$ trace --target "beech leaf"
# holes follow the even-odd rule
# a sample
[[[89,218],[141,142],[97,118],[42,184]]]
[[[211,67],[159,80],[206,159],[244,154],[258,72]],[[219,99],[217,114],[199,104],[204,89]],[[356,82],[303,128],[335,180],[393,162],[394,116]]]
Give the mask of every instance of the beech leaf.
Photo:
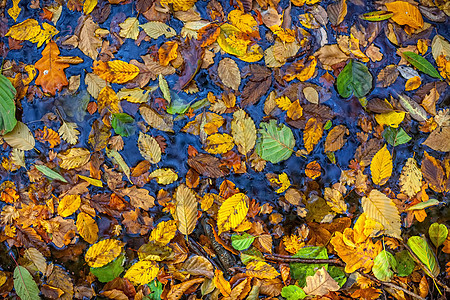
[[[339,94],[344,98],[349,98],[353,93],[356,97],[361,98],[365,96],[369,93],[372,88],[372,76],[367,67],[361,63],[353,60],[350,60],[344,68],[339,74],[336,81]]]

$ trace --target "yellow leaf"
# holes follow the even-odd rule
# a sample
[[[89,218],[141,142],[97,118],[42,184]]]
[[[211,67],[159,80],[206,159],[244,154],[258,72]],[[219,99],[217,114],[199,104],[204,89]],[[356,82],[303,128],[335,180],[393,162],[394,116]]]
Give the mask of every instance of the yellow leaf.
[[[385,230],[384,234],[397,238],[401,238],[401,224],[400,215],[396,206],[393,201],[384,194],[377,190],[373,189],[368,196],[362,198],[361,202],[363,209],[366,214],[368,218],[372,219],[382,224]]]
[[[368,62],[369,60],[369,59],[360,49],[360,41],[355,37],[354,37],[352,33],[350,36],[349,47],[350,52],[358,58],[362,60],[364,62]]]
[[[297,100],[290,105],[287,111],[287,116],[291,119],[295,121],[301,118],[303,114],[303,109],[300,105],[298,98]]]
[[[212,135],[207,138],[205,148],[206,151],[212,154],[222,154],[227,152],[233,148],[234,146],[233,137],[228,134],[222,134],[218,133]]]
[[[378,151],[372,159],[370,166],[372,177],[372,181],[376,184],[381,186],[385,184],[391,176],[393,167],[392,158],[390,153],[385,144],[385,146]]]
[[[277,193],[282,193],[288,189],[290,187],[291,183],[286,173],[284,173],[284,172],[277,176],[279,177],[273,177],[269,178],[269,181],[277,185],[282,185],[276,190],[274,191]]]
[[[376,121],[381,125],[386,125],[394,128],[398,128],[399,125],[403,120],[405,116],[405,112],[401,111],[400,112],[392,111],[390,112],[380,114],[376,114],[375,117]]]
[[[87,251],[85,256],[85,260],[90,267],[97,268],[101,267],[109,263],[119,256],[125,243],[118,240],[111,239],[107,239],[99,242],[91,246]]]
[[[101,61],[95,61],[92,68],[94,73],[103,79],[109,82],[114,83],[125,83],[133,79],[138,75],[140,71],[138,67],[134,65],[118,60],[105,62]]]
[[[219,289],[223,296],[228,297],[230,296],[231,292],[231,286],[229,282],[224,279],[223,273],[221,270],[217,269],[215,271],[215,275],[213,279],[213,280],[215,287]]]
[[[290,99],[286,96],[281,96],[283,97],[276,98],[275,101],[278,107],[283,110],[285,111],[289,109],[289,108],[292,103]]]
[[[292,4],[296,6],[303,6],[304,4],[311,5],[315,4],[321,1],[322,0],[291,0]]]
[[[118,96],[120,100],[125,100],[132,103],[146,103],[149,99],[150,95],[152,91],[151,89],[145,89],[135,88],[131,89],[123,88],[122,89],[118,91],[117,96]]]
[[[428,47],[427,40],[423,39],[419,39],[417,42],[417,48],[420,54],[425,55],[426,51],[427,53]]]
[[[136,40],[138,38],[139,32],[139,22],[137,18],[133,17],[129,17],[123,22],[119,24],[119,25],[121,29],[119,33],[120,36],[124,38],[128,38]]]
[[[109,86],[105,86],[100,92],[97,99],[98,109],[98,110],[101,114],[105,108],[109,110],[112,113],[119,113],[121,110],[119,103],[119,99],[114,90]]]
[[[16,22],[17,18],[19,15],[21,11],[21,7],[20,9],[18,5],[20,1],[21,0],[12,0],[13,5],[12,6],[12,7],[7,10],[8,13],[12,19]]]
[[[91,244],[95,242],[98,238],[98,232],[99,230],[97,225],[94,219],[88,214],[84,212],[80,212],[77,217],[76,224],[76,225],[78,232],[83,239],[87,242]]]
[[[166,185],[172,183],[178,179],[178,176],[176,172],[169,168],[162,168],[164,169],[159,169],[155,170],[149,175],[149,179],[152,178],[156,178],[158,184]]]
[[[280,38],[281,41],[285,43],[291,43],[295,41],[295,31],[291,29],[287,28],[281,28],[280,25],[277,24],[275,25],[270,26],[271,31]]]
[[[421,84],[421,78],[419,76],[415,76],[407,80],[407,82],[405,84],[405,91],[409,91],[417,89]]]
[[[405,193],[409,197],[411,198],[417,194],[421,190],[422,182],[422,172],[418,167],[415,159],[412,157],[408,158],[402,170],[401,174],[399,178],[400,188],[401,192]]]
[[[237,56],[239,59],[245,62],[256,62],[260,60],[264,57],[264,53],[262,49],[262,47],[257,44],[252,44],[254,45],[251,45],[245,54],[240,56]]]
[[[28,19],[24,21],[11,27],[10,28],[6,34],[6,36],[9,36],[14,39],[19,40],[29,40],[33,38],[39,34],[41,30],[41,28],[38,22],[34,19]]]
[[[203,125],[205,133],[209,135],[218,132],[218,129],[223,125],[225,121],[223,117],[217,114],[209,112],[205,112],[204,117],[205,115],[206,123]],[[200,127],[202,124],[202,114],[198,114],[194,120],[189,122],[183,127],[182,131],[196,135],[199,135],[200,131]]]
[[[303,139],[305,147],[308,153],[312,151],[314,146],[318,143],[321,138],[323,134],[323,127],[322,123],[315,118],[310,118],[306,124],[304,131]]]
[[[177,189],[175,199],[176,197],[176,209],[175,213],[176,217],[179,222],[178,228],[181,233],[185,235],[192,233],[195,228],[197,221],[197,209],[198,203],[195,196],[194,192],[185,185],[181,184]]]
[[[156,228],[152,230],[151,235],[150,233],[149,241],[153,241],[161,245],[167,245],[174,237],[176,233],[177,229],[177,222],[173,220],[168,220],[170,221],[164,221],[159,223]]]
[[[157,141],[151,136],[140,132],[138,140],[138,147],[141,154],[144,158],[145,159],[151,163],[155,164],[159,162],[161,159],[161,149]]]
[[[160,3],[162,6],[167,8],[172,7],[174,11],[186,11],[193,7],[197,0],[161,0]],[[169,5],[170,3],[171,5],[171,6]]]
[[[144,285],[150,283],[158,275],[159,269],[158,265],[152,261],[139,261],[129,268],[123,277],[129,280],[135,285]]]
[[[256,128],[253,119],[247,115],[245,111],[241,109],[237,111],[233,114],[233,119],[231,122],[231,130],[233,138],[238,150],[241,154],[245,155],[252,150],[255,145],[256,141]]]
[[[385,5],[389,11],[395,13],[390,19],[400,25],[407,25],[415,29],[422,28],[424,24],[424,22],[421,14],[417,7],[407,2],[403,1],[397,1],[389,3],[385,3]]]
[[[278,271],[273,267],[267,263],[263,261],[253,260],[246,265],[246,270],[247,268],[246,274],[252,277],[255,277],[261,279],[273,279],[280,275]]]
[[[177,49],[178,51],[178,43],[174,41],[168,41],[161,45],[161,46],[158,51],[158,53],[159,61],[162,66],[166,66],[173,60],[177,58],[178,54]],[[161,74],[158,76],[162,76]]]
[[[99,0],[85,0],[83,6],[83,13],[86,15],[90,14],[97,5],[98,1]]]
[[[54,36],[60,32],[53,26],[47,23],[43,23],[43,28],[44,29],[40,30],[39,34],[34,37],[29,39],[29,41],[33,43],[37,43],[37,47],[40,47],[45,41],[45,43],[49,42],[52,38]],[[62,63],[64,62],[59,62]]]
[[[238,193],[226,199],[222,204],[219,209],[217,219],[217,224],[219,231],[219,235],[223,232],[232,229],[236,228],[245,218],[249,209],[248,204],[249,200],[248,196],[242,193]]]
[[[290,252],[288,253],[296,254],[299,250],[305,246],[305,244],[298,235],[294,234],[290,235],[285,235],[283,238],[283,243],[285,247],[286,251]]]
[[[89,162],[90,157],[90,153],[89,150],[82,148],[71,148],[66,151],[58,154],[57,157],[61,159],[62,161],[60,165],[61,168],[68,169],[72,169],[80,167],[84,165]]]
[[[81,175],[78,174],[78,177],[86,181],[90,184],[94,186],[101,187],[103,187],[103,184],[101,180],[96,179]]]
[[[77,211],[81,204],[81,199],[80,195],[65,195],[60,201],[58,207],[58,214],[63,217],[67,217],[71,215],[76,211]]]
[[[254,31],[258,30],[258,25],[256,21],[252,15],[251,14],[247,14],[243,12],[240,10],[233,10],[229,12],[228,17],[227,17],[229,22],[243,32],[247,33],[251,33]]]
[[[340,191],[333,188],[326,187],[325,190],[324,194],[324,198],[327,202],[328,206],[335,212],[339,214],[345,214],[347,210],[347,204],[346,204],[342,195]]]

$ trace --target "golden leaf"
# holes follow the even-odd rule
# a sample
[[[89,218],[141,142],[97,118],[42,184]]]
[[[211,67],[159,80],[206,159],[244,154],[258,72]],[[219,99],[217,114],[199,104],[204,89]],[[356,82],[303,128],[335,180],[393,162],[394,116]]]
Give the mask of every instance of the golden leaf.
[[[323,296],[327,294],[331,291],[336,291],[340,289],[339,285],[327,272],[324,267],[320,268],[313,276],[306,276],[306,286],[302,289],[309,295],[319,296]]]
[[[352,237],[353,231],[349,228],[344,229],[344,233],[350,232],[350,240],[344,243],[344,234],[338,231],[336,231],[330,242],[333,246],[339,257],[346,263],[345,270],[346,273],[351,273],[361,268],[363,268],[366,273],[370,272],[374,263],[374,259],[382,249],[382,245],[380,241],[374,244],[369,238],[363,242],[359,243],[349,243],[354,241]]]
[[[219,231],[219,235],[223,232],[232,229],[236,228],[245,218],[249,209],[248,205],[249,197],[242,193],[238,193],[226,199],[222,204],[219,209],[217,219],[217,224]]]
[[[77,217],[76,224],[77,230],[81,237],[87,242],[91,244],[95,243],[98,238],[98,232],[99,230],[97,224],[93,218],[88,214],[84,212],[80,212]]]
[[[240,10],[233,10],[228,13],[228,14],[227,18],[229,22],[243,32],[247,33],[251,33],[258,30],[258,24],[254,17],[250,14],[245,13]]]
[[[197,201],[194,192],[185,185],[181,184],[177,189],[175,197],[176,201],[176,209],[175,214],[179,223],[178,229],[183,235],[188,235],[194,231],[197,221]]]
[[[155,164],[159,162],[161,159],[161,149],[157,141],[151,136],[140,132],[138,140],[138,147],[141,154],[144,158],[145,159],[151,163]]]
[[[295,121],[301,118],[303,114],[303,109],[300,105],[298,98],[297,100],[290,104],[290,105],[287,111],[287,117]]]
[[[417,165],[416,160],[412,157],[408,158],[402,170],[401,174],[399,178],[400,190],[409,197],[411,198],[417,194],[421,190],[422,182],[422,174],[420,170]]]
[[[208,137],[206,140],[205,150],[210,153],[213,154],[222,154],[227,152],[233,148],[234,146],[233,137],[228,134],[224,133],[224,134],[217,133]]]
[[[121,29],[119,33],[120,36],[124,38],[130,38],[135,40],[138,38],[139,32],[139,22],[137,18],[133,17],[129,17],[123,22],[119,24],[119,25]]]
[[[201,283],[206,279],[204,278],[197,278],[186,281],[185,281],[179,284],[173,285],[170,290],[166,297],[167,300],[177,300],[181,299],[185,292],[193,286]]]
[[[152,127],[162,131],[170,132],[174,132],[173,129],[173,118],[169,115],[160,115],[159,113],[152,109],[145,106],[141,106],[139,109],[140,113],[145,121],[146,122]]]
[[[169,168],[164,168],[155,170],[150,174],[149,175],[149,179],[157,178],[156,179],[158,183],[159,184],[166,185],[172,183],[178,179],[178,176],[176,172]]]
[[[215,275],[213,279],[213,280],[215,287],[219,289],[223,296],[228,297],[230,296],[231,292],[231,286],[229,282],[224,279],[223,273],[221,270],[217,269],[215,271]]]
[[[21,0],[12,0],[13,5],[12,6],[12,7],[7,10],[8,13],[12,19],[16,22],[17,18],[19,15],[21,11],[21,9],[18,5],[20,1]]]
[[[284,96],[278,98],[276,98],[275,101],[278,107],[283,110],[288,110],[292,103],[292,102],[288,97]]]
[[[77,176],[82,179],[89,183],[90,184],[94,186],[101,187],[103,187],[103,184],[101,180],[96,179],[81,175],[78,174]]]
[[[399,125],[403,120],[405,116],[405,112],[403,111],[398,112],[394,111],[390,111],[390,112],[380,114],[376,114],[375,117],[376,121],[381,125],[386,125],[394,128],[398,128]]]
[[[323,132],[323,124],[315,118],[310,118],[306,124],[304,131],[303,139],[305,147],[308,153],[312,151],[314,146],[318,143],[322,136]]]
[[[373,189],[368,196],[362,198],[361,202],[363,209],[366,214],[368,218],[372,219],[382,224],[385,230],[384,234],[397,238],[401,238],[401,224],[400,215],[396,206],[393,201],[384,194],[377,190]]]
[[[33,38],[39,34],[41,30],[41,28],[38,22],[34,19],[28,19],[18,24],[11,26],[6,34],[7,38],[8,36],[10,37],[17,40],[29,40]]]
[[[372,177],[372,181],[376,184],[381,186],[385,184],[391,176],[393,167],[392,158],[390,153],[385,144],[385,146],[378,151],[377,152],[372,159],[370,166]]]
[[[164,221],[159,223],[156,228],[152,230],[151,235],[150,233],[149,241],[153,241],[161,245],[167,245],[174,237],[176,233],[177,229],[177,222],[173,220],[168,220],[170,221]]]
[[[417,7],[407,2],[403,1],[397,1],[389,3],[385,3],[385,5],[389,11],[395,13],[390,19],[400,25],[407,25],[415,29],[422,28],[424,23],[421,13]]]
[[[161,0],[160,2],[162,7],[169,7],[169,4],[171,4],[173,8],[174,11],[186,11],[193,7],[197,0]]]
[[[405,91],[409,91],[417,89],[421,84],[421,78],[419,76],[415,76],[407,80],[407,82],[405,84]]]
[[[298,235],[294,234],[290,235],[285,235],[283,238],[283,243],[285,247],[285,250],[289,252],[289,253],[296,254],[299,250],[305,246],[305,244]]]
[[[119,113],[121,110],[119,103],[119,99],[115,92],[111,87],[107,86],[105,86],[100,92],[97,99],[98,109],[99,112],[102,113],[104,109],[108,109],[111,113]]]
[[[333,188],[326,187],[324,193],[324,198],[327,202],[328,206],[335,212],[339,214],[345,214],[347,210],[347,204],[346,204],[342,195],[340,191]]]
[[[66,151],[60,153],[56,156],[62,160],[60,167],[66,169],[71,169],[80,167],[84,165],[89,162],[90,157],[90,153],[89,150],[82,148],[71,148]]]
[[[118,91],[117,96],[118,96],[120,100],[125,100],[132,103],[146,103],[149,99],[150,95],[152,91],[151,89],[145,89],[135,88],[131,89],[123,88],[122,89]]]
[[[239,110],[233,113],[233,119],[231,122],[231,130],[234,141],[237,146],[239,153],[245,155],[252,150],[255,145],[256,141],[256,128],[254,122],[252,118],[248,116],[244,110]]]
[[[150,283],[154,279],[155,279],[159,271],[159,267],[155,262],[151,261],[139,261],[130,267],[127,271],[124,277],[129,280],[135,285],[144,285]]]
[[[275,184],[276,185],[280,185],[280,187],[274,191],[277,193],[282,193],[288,189],[290,187],[291,183],[286,173],[283,172],[277,176],[276,176],[269,178],[269,180],[270,182]]]
[[[273,267],[267,263],[263,261],[253,260],[246,265],[246,270],[247,268],[246,274],[252,277],[255,277],[261,279],[273,279],[280,275],[278,271]]]
[[[94,73],[103,79],[109,82],[114,83],[125,83],[133,79],[138,75],[140,71],[138,67],[134,65],[118,60],[105,62],[101,61],[95,61],[92,68]]]
[[[138,188],[135,186],[131,186],[133,187],[126,188],[116,192],[121,196],[128,196],[130,199],[130,204],[137,208],[141,208],[144,210],[148,210],[154,206],[154,197],[150,195],[148,189]]]
[[[83,6],[83,13],[86,15],[90,14],[97,5],[98,4],[98,0],[85,0]]]
[[[40,47],[45,41],[46,43],[50,41],[52,37],[59,33],[59,31],[53,26],[47,23],[43,23],[43,28],[39,33],[39,34],[34,37],[29,39],[29,41],[33,43],[37,43],[37,47]],[[69,62],[62,61],[58,60],[60,59],[59,57],[56,61],[60,63],[71,63]]]
[[[223,125],[225,121],[223,117],[214,113],[206,112],[203,114],[198,114],[194,120],[186,124],[182,129],[182,131],[196,135],[200,135],[200,127],[202,124],[202,116],[205,115],[206,122],[203,126],[205,133],[209,135],[218,132],[218,128],[219,128]]]
[[[161,45],[161,46],[158,51],[159,61],[162,66],[167,66],[170,62],[171,61],[177,58],[178,54],[177,49],[178,51],[178,43],[174,41],[168,41]]]
[[[214,276],[214,271],[213,273],[214,268],[212,264],[206,257],[202,256],[195,255],[193,256],[192,256],[184,262],[181,269],[182,271],[192,275],[200,275],[205,276],[209,278],[213,278]]]
[[[85,260],[90,267],[97,268],[101,267],[107,264],[117,258],[120,254],[125,243],[118,240],[111,239],[107,239],[99,242],[91,246],[87,251],[85,256]]]
[[[58,207],[58,214],[63,217],[67,217],[71,215],[76,211],[77,211],[81,204],[81,199],[80,195],[65,195],[60,201]]]
[[[72,145],[76,144],[78,140],[78,135],[81,133],[75,128],[77,128],[77,124],[76,123],[68,122],[63,122],[61,126],[58,131],[59,134],[63,140]]]

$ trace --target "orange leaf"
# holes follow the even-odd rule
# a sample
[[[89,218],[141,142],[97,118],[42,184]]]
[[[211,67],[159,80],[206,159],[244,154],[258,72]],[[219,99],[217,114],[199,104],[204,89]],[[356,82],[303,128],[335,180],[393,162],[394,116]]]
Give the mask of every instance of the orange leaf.
[[[205,26],[199,29],[197,37],[197,40],[201,41],[201,47],[206,47],[212,44],[216,41],[220,34],[220,27],[216,24],[212,23]]]
[[[310,118],[307,123],[305,127],[303,139],[304,141],[305,147],[308,153],[312,151],[314,146],[318,143],[322,136],[323,132],[323,127],[322,123],[315,118]]]
[[[101,78],[109,82],[114,83],[124,83],[129,81],[135,78],[140,72],[138,67],[134,65],[118,60],[105,62],[101,61],[95,61],[93,67],[93,72]]]
[[[229,282],[224,279],[223,272],[217,269],[215,271],[215,275],[213,279],[215,287],[219,289],[223,296],[224,295],[226,297],[230,296],[231,292],[231,286]]]
[[[35,68],[39,70],[39,74],[35,82],[37,85],[41,85],[44,92],[49,93],[52,95],[55,95],[57,90],[61,91],[62,87],[68,85],[68,82],[64,70],[65,68],[69,67],[69,64],[57,62],[58,56],[60,52],[56,43],[52,41],[50,41],[42,52],[42,58],[35,63]]]
[[[39,129],[35,131],[35,136],[38,141],[43,142],[49,142],[50,144],[50,148],[54,148],[55,146],[59,145],[61,141],[60,137],[58,133],[52,129],[50,129],[45,126],[43,130]]]
[[[407,82],[405,84],[405,91],[409,91],[417,89],[421,84],[421,78],[419,76],[415,76],[407,80]]]
[[[305,173],[309,178],[314,179],[320,176],[321,174],[321,168],[320,164],[316,161],[311,161],[313,162],[308,163],[305,169]]]
[[[178,45],[179,44],[174,41],[167,41],[159,48],[158,53],[159,57],[159,61],[161,65],[166,66],[170,63],[169,62],[177,58],[178,54],[177,53]]]
[[[401,1],[397,1],[389,3],[385,3],[385,5],[389,11],[395,14],[390,18],[399,25],[407,25],[415,29],[422,28],[424,24],[424,22],[421,14],[417,7],[407,2]]]

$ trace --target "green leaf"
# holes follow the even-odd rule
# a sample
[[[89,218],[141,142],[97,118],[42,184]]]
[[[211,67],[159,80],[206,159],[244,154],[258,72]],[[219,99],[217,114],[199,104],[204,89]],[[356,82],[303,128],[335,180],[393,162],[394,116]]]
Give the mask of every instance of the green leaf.
[[[337,88],[340,95],[344,98],[350,97],[353,93],[356,97],[361,98],[368,94],[372,87],[372,76],[368,69],[365,65],[361,63],[356,61],[350,60],[344,68],[340,73],[337,78]]]
[[[419,70],[426,74],[430,75],[432,77],[443,80],[439,73],[433,66],[433,65],[424,58],[421,56],[413,52],[409,51],[406,51],[402,53],[403,56],[408,62]]]
[[[17,294],[21,300],[40,300],[39,294],[40,292],[36,283],[33,278],[29,272],[26,268],[21,266],[17,266],[14,271],[14,287]]]
[[[307,296],[303,289],[298,286],[294,285],[288,285],[290,286],[285,286],[283,287],[280,295],[288,300],[298,300],[303,299]]]
[[[250,248],[252,249],[245,250],[245,251],[241,253],[241,260],[244,265],[245,265],[251,261],[254,260],[264,261],[264,258],[261,252],[255,248]]]
[[[333,121],[329,120],[325,123],[323,130],[327,130],[331,128],[332,124],[332,122]]]
[[[232,246],[235,249],[239,251],[242,251],[248,249],[251,245],[255,239],[255,237],[247,233],[241,234],[243,235],[234,234],[231,236]]]
[[[263,122],[260,123],[260,129],[258,130],[259,134],[256,143],[256,150],[259,156],[263,159],[272,162],[274,164],[287,159],[291,156],[295,143],[295,139],[291,129],[283,124],[277,125],[277,121],[272,119],[269,123]]]
[[[110,281],[114,279],[120,275],[124,270],[123,266],[122,265],[124,261],[125,257],[123,254],[121,256],[106,265],[102,267],[96,268],[90,267],[90,269],[91,273],[95,275],[98,279],[101,282],[105,283]]]
[[[386,20],[390,18],[394,15],[394,13],[386,11],[374,11],[372,12],[366,13],[362,15],[359,16],[361,20],[362,19],[368,21],[381,21]]]
[[[168,84],[166,80],[162,74],[159,74],[158,80],[159,82],[159,87],[162,93],[165,100],[170,104],[171,102],[171,97],[170,90]]]
[[[155,279],[154,280],[147,284],[151,292],[151,293],[143,298],[143,300],[160,300],[162,295],[163,289],[162,283]]]
[[[326,270],[328,270],[328,264],[314,264],[294,263],[290,264],[292,278],[299,281],[299,286],[306,286],[306,276],[313,276],[316,272],[316,271],[322,267],[325,267]],[[304,247],[299,250],[293,257],[298,258],[323,259],[328,259],[327,251],[325,247]]]
[[[414,261],[411,257],[407,249],[402,251],[395,254],[395,257],[397,261],[397,267],[396,271],[398,275],[398,276],[405,277],[410,275],[413,271],[415,266],[415,262]]]
[[[374,260],[374,264],[372,270],[376,278],[382,281],[390,281],[390,280],[393,276],[394,275],[393,270],[395,270],[397,266],[397,262],[393,255],[389,252],[385,250],[383,250],[376,256]]]
[[[341,287],[344,285],[347,280],[347,278],[344,271],[343,272],[342,268],[334,266],[329,266],[328,268],[328,272],[329,274],[339,285]]]
[[[411,138],[401,127],[397,128],[387,127],[382,134],[386,141],[391,145],[395,147],[396,146],[407,143],[411,140]]]
[[[36,169],[43,173],[46,176],[52,179],[59,180],[63,182],[67,183],[66,179],[63,176],[56,172],[44,165],[35,165]]]
[[[13,130],[16,125],[17,121],[15,117],[15,111],[16,111],[14,99],[17,92],[16,91],[12,84],[4,75],[0,74],[0,136]]]
[[[134,118],[129,115],[125,113],[114,113],[112,117],[111,124],[114,129],[116,133],[124,137],[126,137],[130,136],[134,134],[136,130],[136,127],[134,123]]]
[[[430,239],[435,246],[437,248],[444,243],[448,235],[448,228],[443,224],[434,223],[430,225],[429,229],[429,233]]]
[[[427,269],[423,271],[432,277],[438,276],[440,271],[438,263],[436,258],[434,254],[426,241],[423,237],[417,236],[413,236],[408,239],[407,244]]]
[[[436,199],[430,199],[424,202],[421,202],[406,209],[406,211],[419,210],[427,208],[432,206],[440,204],[438,203],[440,202]]]

